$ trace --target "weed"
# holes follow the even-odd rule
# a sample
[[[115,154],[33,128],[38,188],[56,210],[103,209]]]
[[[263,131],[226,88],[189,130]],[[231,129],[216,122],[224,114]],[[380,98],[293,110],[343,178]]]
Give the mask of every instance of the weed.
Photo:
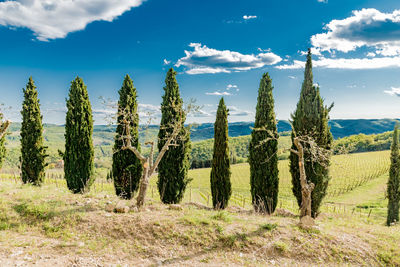
[[[279,226],[275,223],[272,224],[268,223],[266,224],[264,224],[260,226],[260,229],[264,230],[271,231],[277,228]]]
[[[289,245],[282,241],[278,241],[273,244],[274,249],[281,253],[286,253],[289,249]]]

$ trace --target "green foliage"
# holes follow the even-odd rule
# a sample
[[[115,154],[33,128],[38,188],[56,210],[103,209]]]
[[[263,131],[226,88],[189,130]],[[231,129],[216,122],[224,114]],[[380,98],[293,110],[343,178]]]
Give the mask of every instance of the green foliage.
[[[114,149],[112,169],[112,175],[116,192],[116,194],[122,198],[131,199],[134,193],[138,190],[139,184],[143,169],[140,161],[131,150],[121,150],[124,141],[120,138],[125,134],[123,120],[125,119],[129,120],[131,141],[131,145],[135,147],[140,151],[139,136],[138,130],[139,124],[137,97],[137,92],[129,75],[126,75],[123,85],[119,92],[120,98],[118,104],[118,111],[119,115],[117,119],[117,125]]]
[[[260,84],[256,112],[255,125],[251,135],[251,139],[249,151],[250,177],[251,192],[252,198],[252,203],[256,211],[270,214],[275,211],[278,201],[279,184],[278,169],[278,138],[277,125],[274,110],[274,101],[272,93],[273,88],[271,80],[268,73],[263,75]]]
[[[164,204],[172,204],[181,202],[187,185],[191,181],[188,177],[188,173],[190,162],[190,152],[191,148],[190,135],[190,131],[183,126],[175,141],[175,145],[169,147],[159,164],[158,171],[159,172],[157,185],[161,200]],[[183,125],[186,119],[185,113],[183,109],[183,101],[180,95],[179,86],[176,80],[176,72],[171,68],[168,72],[166,77],[164,90],[165,92],[161,106],[162,115],[158,139],[158,149],[160,151],[172,133],[177,124]]]
[[[333,150],[334,154],[355,153],[374,151],[378,151],[389,150],[391,146],[393,135],[393,131],[385,132],[386,133],[368,135],[362,134],[354,135],[342,138],[335,140]]]
[[[38,96],[38,92],[31,76],[25,90],[23,88],[24,98],[21,114],[22,115],[21,136],[21,175],[23,183],[31,183],[35,185],[41,185],[45,176],[45,169],[46,165],[45,160],[47,156],[46,151],[47,147],[44,146],[43,139],[43,131],[42,118]]]
[[[230,166],[230,156],[228,144],[228,111],[225,105],[223,97],[221,99],[218,107],[216,121],[214,125],[214,145],[212,167],[210,179],[213,207],[216,209],[225,209],[228,205],[229,200],[232,193],[231,183],[230,179],[231,175]]]
[[[324,102],[320,95],[319,87],[313,85],[312,62],[310,49],[307,56],[307,61],[304,76],[304,80],[299,100],[296,111],[292,115],[292,123],[294,130],[292,134],[292,141],[295,135],[300,136],[308,136],[314,139],[317,145],[323,149],[330,150],[333,142],[332,134],[328,125],[330,108],[324,106]],[[312,193],[312,217],[317,217],[322,200],[326,196],[329,180],[329,159],[316,162],[312,160],[306,144],[304,144],[306,149],[304,154],[305,160],[305,168],[307,179],[313,183],[315,187]],[[292,190],[297,200],[299,206],[301,206],[302,199],[298,161],[297,155],[291,152],[290,157],[290,170],[292,177]],[[291,148],[296,149],[293,144]]]
[[[67,110],[65,132],[65,153],[63,154],[64,162],[64,170],[68,188],[74,193],[82,193],[89,190],[94,180],[93,174],[94,162],[94,153],[92,137],[93,133],[93,126],[92,111],[86,86],[81,78],[77,77],[71,84],[69,95],[69,99],[67,101]]]
[[[388,204],[387,225],[390,226],[391,224],[399,221],[399,213],[400,191],[400,162],[399,143],[399,139],[398,126],[396,125],[394,130],[393,137],[393,141],[391,147],[391,163],[389,173],[389,177],[387,189],[388,199],[389,199]]]

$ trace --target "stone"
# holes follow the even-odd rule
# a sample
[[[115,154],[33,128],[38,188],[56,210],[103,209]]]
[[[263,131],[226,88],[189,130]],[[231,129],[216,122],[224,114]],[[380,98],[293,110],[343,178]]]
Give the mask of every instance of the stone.
[[[127,206],[122,202],[118,202],[114,209],[115,212],[118,213],[128,213],[130,209],[128,206]]]

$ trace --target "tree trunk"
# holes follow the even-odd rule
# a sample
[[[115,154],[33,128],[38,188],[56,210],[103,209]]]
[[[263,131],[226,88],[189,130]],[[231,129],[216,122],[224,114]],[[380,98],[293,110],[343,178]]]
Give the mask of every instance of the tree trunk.
[[[147,160],[143,165],[143,172],[142,179],[141,179],[139,192],[137,198],[137,205],[138,209],[142,207],[144,204],[148,186],[150,177],[149,174],[149,167],[150,167],[149,163],[149,159],[147,159]]]
[[[300,141],[297,136],[295,139],[294,137],[294,144],[297,148],[297,150],[295,154],[297,154],[298,158],[300,175],[300,180],[302,196],[302,203],[300,209],[300,218],[304,217],[305,216],[310,216],[311,218],[311,194],[314,188],[314,184],[310,182],[310,183],[307,182],[304,161],[304,151],[303,146],[300,142]]]

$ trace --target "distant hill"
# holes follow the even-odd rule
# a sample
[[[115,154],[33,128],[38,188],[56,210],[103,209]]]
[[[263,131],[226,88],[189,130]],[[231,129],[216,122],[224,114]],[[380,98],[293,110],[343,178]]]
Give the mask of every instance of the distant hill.
[[[330,120],[331,130],[338,146],[345,148],[350,152],[372,151],[386,149],[390,146],[390,134],[374,136],[369,136],[372,134],[377,134],[392,131],[397,120],[388,119],[370,120],[358,119],[360,120]],[[112,150],[114,142],[115,126],[99,125],[95,125],[93,137],[95,148],[95,162],[96,168],[110,168],[111,164]],[[212,140],[214,133],[214,128],[212,123],[203,123],[205,124],[194,125],[191,130],[191,136],[193,143],[192,159],[203,162],[209,160],[212,154]],[[239,163],[247,158],[249,138],[254,123],[250,122],[229,123],[229,131],[231,151],[235,153],[231,156],[236,158]],[[58,154],[58,150],[64,150],[64,126],[49,124],[44,124],[44,133],[45,145],[48,146],[49,162],[54,163],[58,162],[60,158]],[[17,166],[19,161],[20,151],[20,123],[13,123],[10,128],[10,135],[7,136],[7,158],[6,162],[7,166]],[[140,139],[142,143],[148,140],[156,140],[158,132],[158,126],[140,127]],[[288,121],[278,121],[278,129],[282,136],[288,135],[291,127]],[[282,145],[286,147],[290,140],[289,138],[281,138]],[[149,149],[143,146],[144,154]],[[285,158],[285,152],[279,156]]]
[[[395,123],[400,121],[399,120],[391,119],[343,119],[341,120],[332,120],[328,123],[331,127],[331,131],[335,139],[336,139],[352,135],[363,134],[369,135],[370,134],[377,134],[393,130]],[[213,138],[214,130],[212,123],[205,123],[193,127],[191,136],[193,141],[198,141]],[[254,122],[238,122],[229,124],[229,136],[234,137],[243,136],[251,134],[252,127],[254,127]],[[292,130],[289,122],[285,120],[280,120],[278,123],[278,132],[284,132]]]

